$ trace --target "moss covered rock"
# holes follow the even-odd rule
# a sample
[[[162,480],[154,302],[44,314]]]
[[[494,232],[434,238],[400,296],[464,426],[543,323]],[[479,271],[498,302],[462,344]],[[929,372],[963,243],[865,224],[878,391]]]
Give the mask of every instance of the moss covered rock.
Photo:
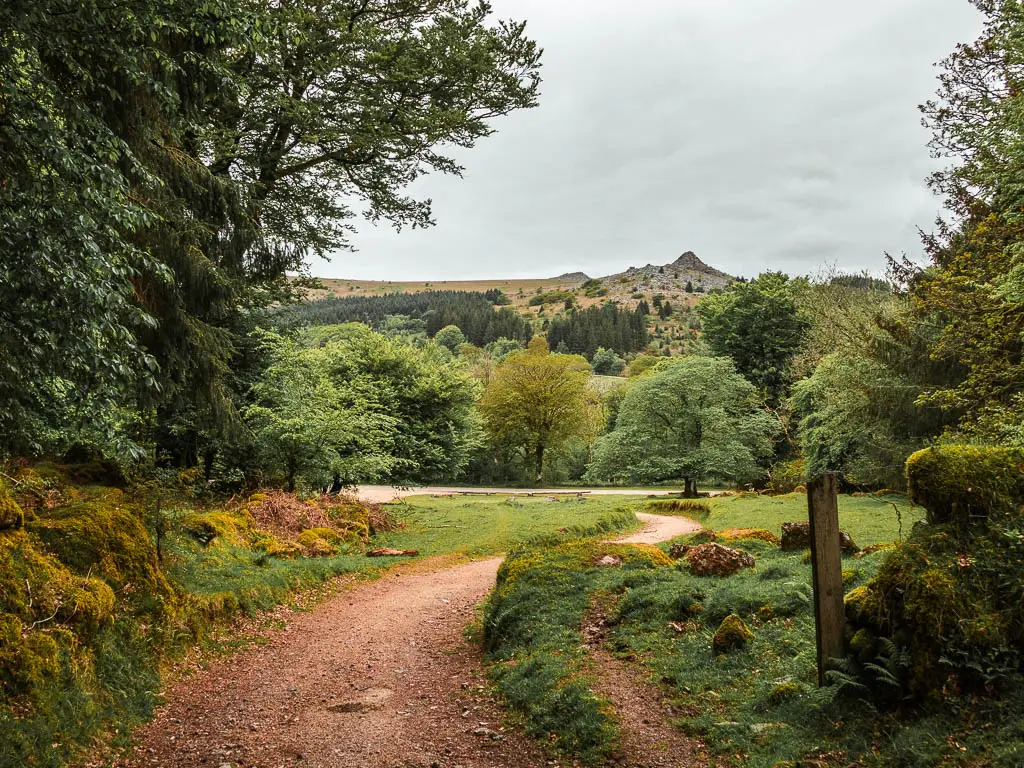
[[[743,648],[755,637],[753,632],[739,616],[732,614],[723,619],[712,639],[712,647],[715,654],[719,655]]]
[[[914,454],[907,460],[906,469],[911,500],[926,509],[929,523],[955,522],[963,527],[973,520],[986,520],[993,512],[1005,514],[1019,514],[1024,504],[1024,449],[965,445],[950,445],[925,449]]]
[[[5,530],[21,528],[24,524],[24,515],[23,511],[8,490],[2,479],[0,479],[0,530]]]
[[[712,542],[691,547],[685,552],[687,566],[692,573],[699,576],[730,576],[745,568],[752,568],[756,565],[754,559],[750,554]]]
[[[327,528],[314,528],[302,532],[298,537],[297,544],[303,548],[305,556],[312,557],[328,557],[337,554],[343,541],[343,536],[333,529]]]
[[[900,668],[906,694],[921,699],[940,699],[943,690],[965,690],[1006,683],[1019,673],[1021,653],[1024,649],[1024,601],[1020,587],[1024,582],[1024,540],[1016,529],[988,528],[967,535],[958,522],[918,528],[907,542],[888,554],[871,583],[850,592],[845,601],[847,618],[850,624],[849,651],[858,658],[872,661],[875,668],[886,663],[867,658],[874,649]],[[887,686],[872,680],[870,668],[865,671],[868,687],[882,690]],[[871,635],[879,639],[877,650],[867,642]]]
[[[133,602],[135,606],[148,612],[162,613],[172,607],[176,594],[159,568],[155,546],[137,510],[124,502],[119,491],[114,491],[97,501],[76,503],[41,515],[28,527],[55,556],[74,573],[99,578]]]

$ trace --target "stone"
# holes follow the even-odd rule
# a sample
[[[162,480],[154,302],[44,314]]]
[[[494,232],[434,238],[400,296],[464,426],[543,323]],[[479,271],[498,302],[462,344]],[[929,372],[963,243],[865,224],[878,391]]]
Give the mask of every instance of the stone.
[[[608,567],[616,567],[622,565],[622,558],[616,555],[606,555],[597,562],[597,566]]]
[[[685,557],[692,547],[688,545],[680,544],[677,543],[670,545],[668,552],[668,556],[674,560],[677,560]]]
[[[710,542],[690,548],[686,553],[689,570],[694,574],[700,576],[729,576],[733,575],[743,568],[752,568],[756,565],[753,556],[745,552],[729,548],[714,542]]]
[[[732,614],[723,620],[713,637],[712,644],[713,651],[717,655],[744,648],[756,636],[738,615]]]
[[[810,522],[798,521],[782,523],[781,549],[786,550],[810,549]],[[861,551],[848,532],[840,531],[840,547],[845,552],[855,553]]]

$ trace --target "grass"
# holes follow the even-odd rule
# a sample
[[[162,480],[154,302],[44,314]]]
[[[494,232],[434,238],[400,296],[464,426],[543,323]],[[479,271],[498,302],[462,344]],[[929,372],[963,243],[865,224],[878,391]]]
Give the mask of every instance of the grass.
[[[164,558],[158,569],[152,533],[143,525],[145,510],[127,502],[118,491],[68,488],[68,495],[88,497],[91,506],[69,521],[61,510],[36,509],[29,533],[0,534],[0,575],[9,586],[0,592],[0,768],[31,766],[61,768],[105,732],[115,745],[124,745],[130,728],[150,718],[158,701],[162,670],[168,661],[200,646],[212,652],[228,652],[236,640],[219,630],[239,614],[253,614],[313,593],[313,588],[341,574],[371,577],[406,558],[368,558],[361,554],[341,554],[330,557],[276,557],[251,547],[247,537],[226,535],[204,547],[184,523],[198,514],[187,505],[166,512],[170,527],[163,538]],[[447,555],[451,559],[499,554],[526,541],[573,539],[631,529],[640,525],[629,508],[641,508],[644,499],[623,497],[548,502],[541,498],[514,501],[500,496],[446,499],[416,497],[389,507],[406,528],[374,537],[369,545],[419,550],[422,559]],[[114,605],[104,613],[98,600],[93,621],[77,608],[66,619],[18,594],[27,563],[33,563],[33,595],[40,599],[56,589],[71,590],[79,602],[93,595],[110,595]],[[216,510],[203,510],[211,519],[227,516]],[[35,620],[43,627],[36,629],[21,631]],[[99,578],[119,587],[112,592]],[[113,549],[111,535],[121,533]]]
[[[382,546],[416,549],[424,556],[454,553],[469,556],[482,556],[503,553],[523,541],[553,534],[575,526],[589,529],[610,518],[614,521],[614,530],[630,530],[640,526],[631,513],[642,509],[645,499],[634,496],[593,496],[580,501],[566,497],[555,503],[542,498],[496,496],[434,498],[427,496],[414,496],[387,506],[393,516],[405,523],[405,529],[378,537]]]
[[[644,664],[674,702],[683,731],[703,738],[721,766],[791,768],[798,765],[999,768],[1024,765],[1024,690],[1013,690],[1004,698],[957,699],[949,696],[941,711],[878,712],[867,701],[839,695],[839,687],[817,689],[810,567],[803,552],[787,553],[765,542],[749,539],[728,543],[755,556],[756,567],[728,578],[694,577],[681,563],[667,567],[645,553],[627,557],[621,568],[597,567],[596,561],[609,547],[588,542],[517,550],[509,554],[485,613],[483,630],[495,685],[532,732],[584,762],[599,762],[613,751],[617,733],[613,712],[590,692],[581,626],[599,612],[609,627],[606,640],[614,652]],[[716,499],[704,524],[711,529],[765,528],[778,533],[782,522],[806,518],[806,496],[798,494],[777,498],[744,496]],[[841,524],[862,546],[893,540],[922,516],[899,498],[840,498]],[[755,633],[748,647],[715,657],[711,640],[722,619],[738,614]],[[844,581],[847,591],[868,582],[887,555],[878,551],[861,558],[844,557]]]
[[[905,496],[859,497],[840,495],[839,500],[840,528],[849,532],[860,547],[898,540],[907,536],[915,522],[924,519],[924,509],[911,507]],[[708,499],[712,511],[704,522],[705,527],[717,531],[733,528],[762,528],[780,535],[782,522],[803,521],[808,519],[807,498],[805,494],[793,493],[780,496],[767,496],[748,494]]]

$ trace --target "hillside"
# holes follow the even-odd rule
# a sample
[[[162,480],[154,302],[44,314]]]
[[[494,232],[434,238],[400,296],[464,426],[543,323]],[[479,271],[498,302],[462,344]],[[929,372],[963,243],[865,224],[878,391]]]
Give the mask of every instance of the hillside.
[[[483,292],[497,288],[508,295],[516,309],[539,311],[540,305],[530,305],[530,299],[540,294],[565,291],[574,294],[579,306],[588,306],[614,300],[629,304],[645,298],[650,302],[654,294],[660,293],[673,302],[693,304],[692,295],[724,287],[735,279],[731,276],[706,264],[691,251],[687,251],[673,261],[662,265],[648,264],[642,267],[629,267],[622,272],[593,279],[583,272],[573,272],[550,278],[421,281],[379,281],[338,278],[320,278],[323,290],[310,290],[307,295],[310,300],[332,297],[379,296],[391,293],[416,293],[435,290]]]

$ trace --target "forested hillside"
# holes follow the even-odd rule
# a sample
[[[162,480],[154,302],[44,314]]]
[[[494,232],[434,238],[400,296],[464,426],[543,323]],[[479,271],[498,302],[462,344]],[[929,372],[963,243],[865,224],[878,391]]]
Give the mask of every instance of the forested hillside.
[[[502,338],[527,343],[532,335],[531,324],[511,308],[495,306],[504,295],[497,291],[486,293],[439,291],[425,291],[417,293],[394,293],[370,297],[327,298],[291,307],[285,314],[287,321],[302,326],[329,325],[351,322],[362,322],[377,330],[388,328],[406,330],[422,330],[432,338],[444,327],[456,325],[469,342],[480,347]]]

